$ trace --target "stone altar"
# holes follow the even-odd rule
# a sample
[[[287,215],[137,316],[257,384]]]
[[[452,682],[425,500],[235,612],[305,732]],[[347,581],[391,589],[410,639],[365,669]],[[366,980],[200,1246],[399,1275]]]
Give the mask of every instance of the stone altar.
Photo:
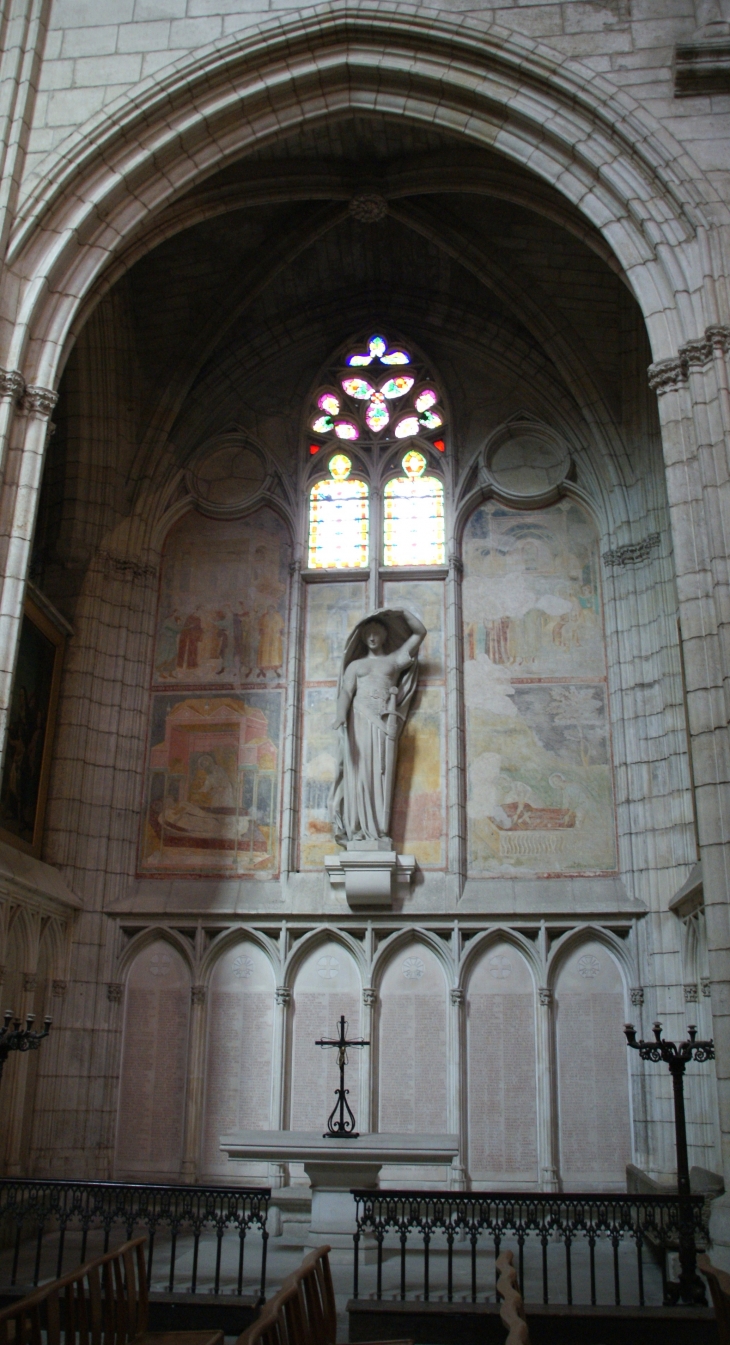
[[[312,1214],[306,1242],[314,1246],[327,1242],[334,1249],[352,1250],[352,1236],[355,1231],[355,1205],[350,1192],[353,1187],[377,1189],[381,1167],[385,1164],[423,1164],[450,1167],[458,1152],[458,1136],[454,1134],[415,1135],[382,1133],[365,1134],[353,1139],[325,1139],[320,1132],[298,1131],[239,1131],[220,1137],[220,1147],[231,1160],[259,1161],[281,1163],[302,1162],[312,1187]]]

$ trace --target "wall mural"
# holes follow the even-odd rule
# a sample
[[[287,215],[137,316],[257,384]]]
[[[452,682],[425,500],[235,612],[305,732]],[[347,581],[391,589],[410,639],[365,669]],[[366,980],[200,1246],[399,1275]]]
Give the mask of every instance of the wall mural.
[[[154,677],[157,684],[197,684],[238,686],[246,683],[281,682],[284,675],[287,582],[291,550],[287,530],[277,514],[264,508],[250,518],[234,520],[209,519],[195,513],[187,515],[168,535],[162,567]]]
[[[477,508],[468,523],[464,539],[463,619],[464,623],[464,681],[467,724],[469,867],[472,874],[605,872],[616,869],[616,843],[597,538],[591,520],[576,503],[566,500],[541,511],[513,511],[492,501]]]
[[[291,550],[286,526],[271,510],[263,509],[248,519],[220,521],[189,514],[170,533],[163,558],[149,734],[146,800],[139,865],[143,873],[230,874],[276,871],[278,864],[279,790],[286,648],[285,643],[286,596]]]

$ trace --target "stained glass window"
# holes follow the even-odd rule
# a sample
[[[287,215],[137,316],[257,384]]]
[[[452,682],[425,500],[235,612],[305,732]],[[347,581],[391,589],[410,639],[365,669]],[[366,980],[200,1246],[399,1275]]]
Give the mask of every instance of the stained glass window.
[[[384,565],[389,566],[428,565],[444,564],[445,558],[444,499],[442,482],[436,477],[424,474],[427,464],[426,457],[415,449],[410,449],[404,456],[402,464],[405,475],[387,481],[384,492]]]
[[[413,362],[411,355],[397,346],[391,346],[385,336],[374,334],[353,349],[346,349],[336,358],[328,372],[329,382],[315,393],[308,423],[311,430],[334,447],[333,438],[346,441],[358,441],[366,446],[381,444],[386,448],[391,441],[430,435],[444,425],[444,410],[440,403],[440,396],[426,369]],[[439,439],[440,451],[445,451],[445,442]]]
[[[310,492],[308,564],[310,568],[363,568],[369,565],[369,507],[368,488],[365,482],[351,477],[352,462],[344,453],[337,453],[329,461],[330,478],[316,482]]]

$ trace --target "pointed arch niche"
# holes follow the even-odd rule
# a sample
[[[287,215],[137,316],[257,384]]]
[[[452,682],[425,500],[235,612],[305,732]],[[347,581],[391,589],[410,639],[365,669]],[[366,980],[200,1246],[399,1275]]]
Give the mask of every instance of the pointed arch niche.
[[[165,939],[154,939],[136,956],[129,971],[125,1000],[115,1168],[116,1178],[130,1180],[179,1181],[183,1155],[187,1062],[191,991],[190,971],[179,952]]]
[[[231,1163],[220,1150],[220,1136],[238,1129],[266,1129],[270,1127],[275,979],[271,961],[259,945],[250,940],[242,940],[231,945],[216,961],[209,984],[202,1164],[203,1178],[266,1177],[266,1165],[251,1163]]]
[[[617,870],[617,854],[606,665],[597,528],[585,508],[567,496],[541,509],[512,508],[494,499],[479,504],[467,522],[464,535],[463,619],[467,768],[468,870],[473,876],[606,874]]]
[[[632,1160],[631,1116],[627,1054],[623,1026],[626,1018],[624,982],[618,964],[606,945],[597,940],[578,943],[561,964],[555,984],[555,1011],[559,1117],[560,1176],[564,1190],[625,1190],[626,1164]]]
[[[467,988],[467,1082],[469,1147],[468,1166],[472,1183],[535,1185],[538,1179],[538,1157],[535,992],[534,982],[525,958],[510,941],[490,942],[473,964]]]
[[[336,1051],[315,1046],[316,1039],[335,1037],[339,1017],[344,1013],[350,1035],[360,1036],[362,989],[360,972],[352,955],[341,941],[330,939],[316,944],[301,962],[295,976],[290,1017],[290,1129],[322,1130],[335,1102],[334,1092],[339,1083]],[[359,1052],[353,1052],[347,1076],[350,1103],[357,1117],[360,1113]]]
[[[425,941],[414,939],[397,944],[386,966],[381,979],[378,1021],[378,1084],[377,1131],[399,1133],[445,1133],[449,1131],[449,1055],[446,978],[441,962]],[[419,1166],[387,1165],[383,1170],[381,1185],[397,1185],[403,1181],[443,1185],[444,1170]]]
[[[279,866],[280,781],[286,682],[287,606],[291,544],[288,526],[277,512],[265,505],[244,517],[207,516],[196,509],[185,514],[168,532],[163,551],[152,680],[146,790],[139,862],[141,874],[237,876],[275,873]]]

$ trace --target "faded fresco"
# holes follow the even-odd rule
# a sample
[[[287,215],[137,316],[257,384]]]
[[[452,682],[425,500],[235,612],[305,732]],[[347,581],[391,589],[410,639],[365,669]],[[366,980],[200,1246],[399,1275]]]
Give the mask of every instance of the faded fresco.
[[[309,682],[336,681],[344,648],[351,630],[366,613],[367,582],[344,582],[340,583],[319,583],[307,585],[306,650],[306,677]]]
[[[205,684],[238,686],[244,683],[281,682],[285,675],[286,598],[291,550],[288,532],[282,520],[270,509],[263,509],[247,519],[212,520],[195,513],[187,515],[172,530],[167,539],[163,558],[153,681],[159,684]]]
[[[142,872],[229,873],[273,872],[277,867],[280,749],[283,692],[254,690],[237,695],[154,695],[152,703],[147,794],[142,843],[141,866]]]
[[[492,502],[479,506],[468,523],[464,540],[464,680],[467,723],[469,864],[472,874],[608,872],[615,869],[617,861],[597,539],[590,519],[575,503],[566,500],[541,511],[514,511]]]
[[[427,635],[419,654],[420,680],[444,679],[444,582],[438,581],[386,581],[383,586],[383,606],[396,609],[406,609],[411,611],[426,625]]]
[[[427,581],[387,581],[383,587],[383,605],[412,610],[425,624],[429,633],[419,656],[419,688],[400,742],[392,817],[393,841],[400,852],[414,854],[421,867],[442,867],[445,863],[444,749],[443,676],[443,582]],[[348,634],[367,611],[367,584],[354,582],[307,585],[306,657],[303,720],[300,866],[304,869],[321,869],[325,856],[336,852],[329,806],[336,765],[337,735],[331,727],[335,711],[337,674]]]

